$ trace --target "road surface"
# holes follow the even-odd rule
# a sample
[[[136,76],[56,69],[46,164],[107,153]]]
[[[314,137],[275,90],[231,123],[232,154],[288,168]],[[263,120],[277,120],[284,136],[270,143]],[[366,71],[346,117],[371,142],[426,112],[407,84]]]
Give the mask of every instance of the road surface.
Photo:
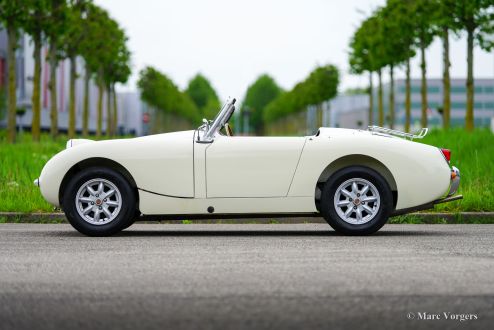
[[[486,329],[494,325],[494,225],[387,225],[378,234],[367,237],[346,237],[337,235],[325,224],[261,225],[181,225],[139,224],[111,238],[91,238],[80,235],[68,225],[16,224],[0,224],[0,329],[244,329],[284,329],[339,328],[362,329],[385,328],[435,329],[452,328]]]

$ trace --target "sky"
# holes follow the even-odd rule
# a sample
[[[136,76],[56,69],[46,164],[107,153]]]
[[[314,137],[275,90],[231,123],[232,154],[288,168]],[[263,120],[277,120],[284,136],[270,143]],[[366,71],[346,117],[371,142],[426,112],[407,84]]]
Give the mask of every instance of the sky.
[[[198,71],[209,79],[221,98],[235,97],[241,101],[247,88],[260,74],[267,73],[273,77],[281,87],[288,90],[305,78],[317,65],[334,64],[340,69],[341,81],[339,90],[365,86],[368,82],[368,76],[350,75],[348,65],[348,45],[353,33],[362,21],[377,7],[384,4],[384,0],[184,0],[95,0],[97,4],[108,10],[110,14],[125,30],[129,38],[128,45],[132,53],[132,63],[133,73],[127,84],[118,89],[128,91],[135,90],[139,71],[146,66],[152,66],[166,74],[182,89],[186,88],[188,82]],[[452,78],[466,77],[466,37],[451,39],[450,45]],[[487,53],[476,47],[474,54],[474,77],[494,78],[494,53]],[[428,63],[427,73],[429,78],[440,78],[442,74],[442,54],[440,41],[436,40],[428,49],[426,55]],[[412,77],[420,78],[418,56],[412,60]],[[403,70],[397,70],[395,77],[404,78]]]

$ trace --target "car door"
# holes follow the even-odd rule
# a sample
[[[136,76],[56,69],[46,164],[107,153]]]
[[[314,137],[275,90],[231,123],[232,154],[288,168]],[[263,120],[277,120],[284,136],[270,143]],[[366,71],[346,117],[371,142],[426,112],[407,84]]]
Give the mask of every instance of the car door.
[[[293,177],[305,142],[305,137],[237,137],[219,136],[206,148],[206,194],[208,198],[223,197],[281,197],[287,195]]]

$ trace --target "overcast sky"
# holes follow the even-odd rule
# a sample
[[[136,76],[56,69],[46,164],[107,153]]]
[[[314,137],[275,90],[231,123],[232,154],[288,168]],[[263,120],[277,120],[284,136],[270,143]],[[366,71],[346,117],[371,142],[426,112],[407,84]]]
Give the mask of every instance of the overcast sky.
[[[165,73],[183,89],[198,71],[208,77],[222,99],[232,96],[242,99],[248,86],[262,73],[269,73],[284,89],[290,89],[296,83],[306,77],[315,66],[329,63],[337,65],[341,72],[341,91],[350,87],[364,86],[367,82],[367,76],[355,76],[348,73],[348,43],[355,29],[368,13],[386,1],[382,0],[213,0],[96,0],[97,4],[108,10],[126,31],[132,55],[133,74],[127,85],[119,89],[135,90],[138,71],[147,65],[153,66]],[[466,77],[466,42],[464,38],[451,40],[451,77]],[[474,73],[476,77],[494,77],[494,54],[475,49]],[[441,43],[437,40],[427,51],[428,77],[433,78],[442,77]],[[420,76],[418,58],[412,61],[412,77]],[[396,77],[404,77],[400,71]]]

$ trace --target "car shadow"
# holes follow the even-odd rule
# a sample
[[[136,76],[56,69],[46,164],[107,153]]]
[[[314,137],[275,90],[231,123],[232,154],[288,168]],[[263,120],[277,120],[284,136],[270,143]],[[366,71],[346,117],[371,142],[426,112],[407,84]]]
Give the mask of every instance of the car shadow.
[[[255,236],[262,236],[271,237],[275,236],[302,237],[323,237],[327,236],[342,237],[350,237],[338,233],[330,229],[326,231],[316,230],[132,230],[131,228],[114,235],[117,237],[161,236],[192,237],[205,237],[212,236],[216,237],[221,236],[240,236],[244,237]],[[396,236],[436,236],[451,235],[451,232],[442,232],[434,231],[430,232],[426,231],[410,230],[399,231],[384,230],[364,237],[380,237],[385,236],[389,237]]]

